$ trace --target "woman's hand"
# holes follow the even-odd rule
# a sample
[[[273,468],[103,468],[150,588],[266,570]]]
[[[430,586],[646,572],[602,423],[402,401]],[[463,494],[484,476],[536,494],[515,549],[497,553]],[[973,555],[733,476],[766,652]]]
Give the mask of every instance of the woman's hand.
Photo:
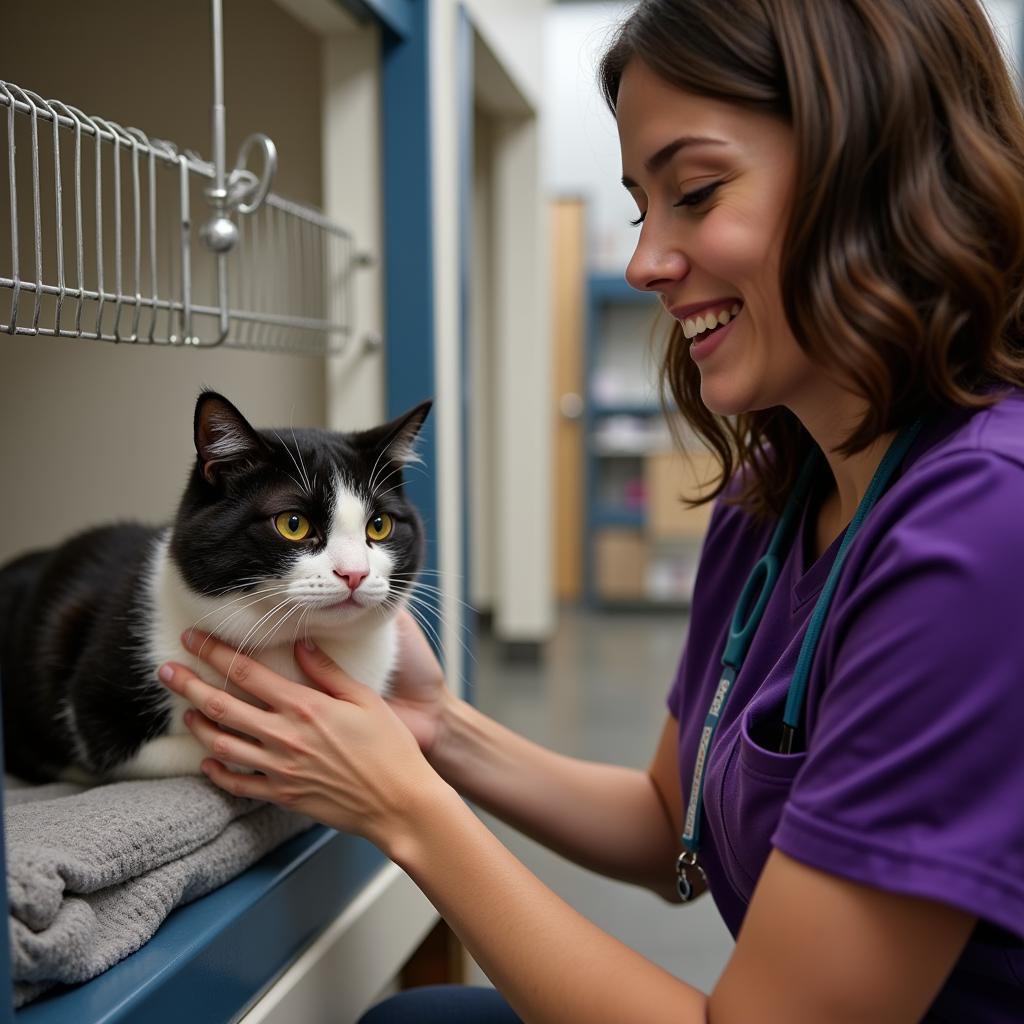
[[[185,716],[189,729],[213,755],[201,768],[215,784],[235,795],[264,800],[307,814],[331,827],[365,836],[386,852],[403,836],[412,803],[428,789],[446,786],[426,761],[410,731],[376,692],[346,675],[328,656],[297,643],[295,653],[298,664],[320,690],[285,678],[212,637],[193,631],[182,638],[187,648],[265,706],[259,708],[206,683],[183,665],[171,662],[161,668],[160,677],[168,687],[198,709]],[[261,774],[243,774],[227,769],[224,761]]]
[[[443,731],[444,713],[456,698],[446,686],[442,668],[423,632],[408,610],[402,610],[396,618],[399,644],[399,655],[397,667],[389,682],[385,698],[394,711],[414,735],[423,753],[429,757],[434,750]]]

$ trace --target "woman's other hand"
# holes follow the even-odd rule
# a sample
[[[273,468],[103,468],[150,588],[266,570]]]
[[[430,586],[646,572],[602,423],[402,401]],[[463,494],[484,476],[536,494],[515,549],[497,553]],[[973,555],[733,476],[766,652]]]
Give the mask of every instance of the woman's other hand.
[[[423,753],[429,758],[438,745],[439,736],[443,733],[445,712],[456,699],[446,686],[443,670],[422,630],[409,612],[404,609],[396,618],[399,641],[398,664],[388,684],[385,695],[387,702],[416,738]]]

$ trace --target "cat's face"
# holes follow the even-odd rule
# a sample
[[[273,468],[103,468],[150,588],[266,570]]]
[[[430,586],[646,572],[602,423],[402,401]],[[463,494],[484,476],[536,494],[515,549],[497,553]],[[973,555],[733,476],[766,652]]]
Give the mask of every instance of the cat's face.
[[[414,459],[413,444],[430,407],[427,402],[390,423],[368,431],[345,434],[316,430],[254,430],[229,402],[213,392],[201,394],[194,414],[197,461],[174,525],[170,552],[188,587],[203,600],[205,615],[199,626],[249,650],[310,635],[336,633],[395,612],[404,602],[423,560],[424,539],[421,521],[403,493],[403,467]]]

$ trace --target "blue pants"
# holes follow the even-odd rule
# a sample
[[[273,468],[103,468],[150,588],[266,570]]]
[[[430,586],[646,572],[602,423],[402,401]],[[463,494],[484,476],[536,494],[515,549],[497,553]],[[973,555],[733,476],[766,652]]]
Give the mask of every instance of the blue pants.
[[[489,988],[458,985],[436,985],[413,988],[399,993],[372,1008],[359,1020],[358,1024],[522,1024],[521,1020],[497,991]]]

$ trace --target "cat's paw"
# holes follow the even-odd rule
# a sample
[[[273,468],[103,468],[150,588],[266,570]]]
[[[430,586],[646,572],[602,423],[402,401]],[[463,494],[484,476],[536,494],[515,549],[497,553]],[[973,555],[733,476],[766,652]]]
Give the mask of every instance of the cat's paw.
[[[209,751],[190,734],[160,736],[145,743],[134,755],[111,772],[108,776],[116,780],[149,779],[202,774],[200,766],[203,760],[210,756]]]

